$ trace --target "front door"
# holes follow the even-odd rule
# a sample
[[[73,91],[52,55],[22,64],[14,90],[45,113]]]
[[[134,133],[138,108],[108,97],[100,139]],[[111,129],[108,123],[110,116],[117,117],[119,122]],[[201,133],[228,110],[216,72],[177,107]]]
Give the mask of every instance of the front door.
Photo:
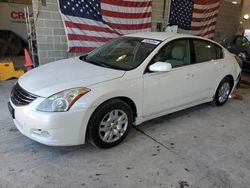
[[[172,64],[172,71],[166,72],[146,72],[143,77],[144,85],[144,91],[143,102],[144,100],[143,108],[143,112],[144,116],[149,116],[175,109],[184,105],[188,104],[193,101],[193,92],[192,83],[193,75],[190,63],[191,61],[190,48],[190,44],[189,39],[180,39],[171,42],[164,46],[153,59],[151,63],[160,62],[166,62]]]

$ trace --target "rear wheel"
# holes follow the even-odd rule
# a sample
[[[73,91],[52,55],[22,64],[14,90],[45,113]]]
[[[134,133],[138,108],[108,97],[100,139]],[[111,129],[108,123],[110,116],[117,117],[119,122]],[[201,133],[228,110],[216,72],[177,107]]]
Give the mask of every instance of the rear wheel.
[[[214,100],[215,105],[220,106],[224,105],[227,101],[233,86],[231,81],[230,78],[227,77],[223,79],[219,85],[216,92]]]
[[[109,148],[114,146],[120,143],[127,135],[132,124],[133,117],[132,116],[132,111],[128,104],[120,100],[116,99],[106,102],[99,107],[97,109],[92,116],[89,122],[87,134],[88,138],[92,144],[98,147],[103,148]]]

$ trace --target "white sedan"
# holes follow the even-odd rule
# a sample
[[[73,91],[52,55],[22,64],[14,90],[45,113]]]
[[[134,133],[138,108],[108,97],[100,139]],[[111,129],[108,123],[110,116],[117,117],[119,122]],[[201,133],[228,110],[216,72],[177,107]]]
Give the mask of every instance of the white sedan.
[[[36,141],[47,145],[64,146],[84,144],[87,139],[96,146],[106,148],[114,146],[121,142],[127,135],[132,124],[137,125],[145,121],[199,104],[213,101],[218,106],[223,105],[239,81],[241,70],[236,58],[220,45],[213,41],[204,38],[187,35],[149,32],[127,35],[111,41],[90,53],[82,56],[50,63],[28,72],[17,81],[11,93],[9,104],[9,108],[17,128],[24,135]]]

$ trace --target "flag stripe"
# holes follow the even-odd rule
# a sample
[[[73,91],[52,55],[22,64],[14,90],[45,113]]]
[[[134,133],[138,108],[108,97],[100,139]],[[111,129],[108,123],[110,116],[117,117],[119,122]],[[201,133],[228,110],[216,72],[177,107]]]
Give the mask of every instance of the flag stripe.
[[[152,1],[136,2],[137,1],[133,2],[133,1],[130,2],[122,0],[103,0],[100,2],[112,5],[120,6],[129,7],[147,7],[152,6]]]
[[[106,42],[114,38],[100,37],[92,36],[82,35],[72,34],[68,34],[68,39],[71,40],[87,41],[91,41],[102,42]]]
[[[216,25],[216,21],[215,21],[211,23],[207,23],[206,25],[198,26],[193,26],[192,25],[191,30],[203,30],[207,28],[208,27],[215,26]]]
[[[131,13],[117,12],[106,10],[102,10],[102,15],[108,17],[123,18],[130,19],[130,18],[134,19],[145,18],[151,18],[152,14],[151,16],[151,12],[141,13]]]
[[[78,53],[85,52],[90,52],[94,50],[96,48],[94,47],[86,47],[80,46],[82,47],[76,46],[78,47],[69,47],[69,51],[72,52]]]
[[[152,0],[93,0],[89,1],[81,0],[75,2],[72,0],[58,0],[60,7],[61,14],[64,22],[66,34],[67,34],[68,46],[69,51],[74,52],[88,52],[102,45],[106,42],[121,35],[136,32],[151,31],[152,4]]]
[[[216,7],[207,9],[200,9],[194,8],[193,13],[199,14],[203,14],[210,13],[216,11],[218,11],[219,6]]]
[[[200,5],[201,6],[208,5],[219,4],[219,1],[217,0],[195,0],[195,5]]]
[[[209,17],[201,17],[203,18],[199,17],[193,17],[192,21],[195,22],[206,22],[211,19],[216,18],[217,18],[218,14],[214,14],[216,15],[213,15]]]
[[[77,23],[66,21],[65,22],[66,27],[73,28],[78,28],[82,30],[98,31],[103,32],[112,33],[116,33],[116,34],[118,33],[113,30],[108,29],[110,28],[99,27],[101,26],[90,25]]]
[[[192,27],[199,27],[209,24],[213,22],[216,23],[217,18],[212,18],[214,19],[210,19],[206,21],[202,22],[192,22],[191,28],[192,30]]]
[[[121,30],[135,30],[142,29],[151,28],[151,23],[139,24],[128,24],[130,25],[126,24],[121,24],[109,23],[109,25],[113,28]]]
[[[214,34],[215,30],[214,28],[213,30],[211,30],[201,34],[199,34],[199,36],[203,36],[204,37],[205,36]]]
[[[217,10],[209,13],[200,13],[202,14],[193,13],[193,18],[211,18],[213,16],[218,15],[218,12],[220,11]]]
[[[102,10],[108,10],[116,12],[134,13],[142,13],[149,12],[153,11],[151,9],[153,8],[149,7],[128,7],[130,8],[119,6],[103,3],[101,3]]]
[[[193,30],[190,32],[194,35],[201,35],[208,32],[208,31],[215,30],[215,26],[211,26],[209,27],[208,27],[202,30]]]
[[[151,18],[146,18],[132,19],[118,18],[106,16],[104,16],[105,20],[108,20],[109,21],[109,25],[112,24],[127,25],[129,26],[141,24],[145,24],[150,23],[151,25]]]
[[[98,31],[82,30],[78,28],[68,28],[68,34],[84,35],[92,36],[93,37],[97,36],[111,38],[115,38],[121,36],[115,33],[102,32]]]
[[[177,25],[181,29],[177,30],[184,33],[189,33],[195,35],[203,36],[208,37],[210,38],[214,36],[217,18],[219,13],[219,6],[220,0],[171,0],[170,19],[170,24]]]

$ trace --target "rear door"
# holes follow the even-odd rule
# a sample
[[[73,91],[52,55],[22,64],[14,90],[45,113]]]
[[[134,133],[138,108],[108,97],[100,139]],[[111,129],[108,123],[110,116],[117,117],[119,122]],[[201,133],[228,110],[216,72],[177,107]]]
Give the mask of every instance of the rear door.
[[[212,98],[219,83],[223,74],[223,70],[225,67],[224,63],[223,58],[222,48],[216,44],[208,41],[207,40],[197,39],[193,39],[192,42],[192,52],[193,56],[192,60],[193,68],[193,80],[192,78],[195,98],[199,100],[203,100],[207,99]]]

